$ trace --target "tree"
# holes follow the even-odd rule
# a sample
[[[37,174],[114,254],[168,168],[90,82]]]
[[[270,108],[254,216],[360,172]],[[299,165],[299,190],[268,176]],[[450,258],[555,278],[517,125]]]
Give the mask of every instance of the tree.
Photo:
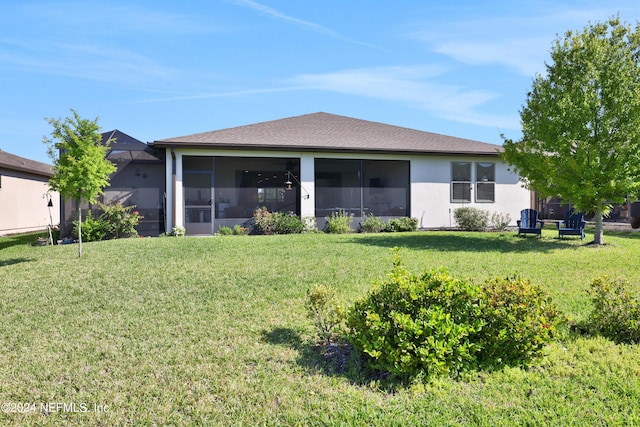
[[[606,22],[589,25],[581,32],[566,32],[564,39],[557,37],[551,51],[552,65],[546,65],[546,76],[535,76],[532,90],[528,93],[526,105],[520,112],[523,138],[519,141],[504,139],[503,157],[524,180],[528,188],[537,191],[541,197],[556,196],[572,203],[576,210],[594,214],[595,226],[594,243],[603,244],[603,217],[609,213],[612,203],[622,202],[628,195],[637,196],[640,188],[640,24],[633,30],[615,17]]]
[[[103,145],[102,140],[101,129],[97,123],[97,118],[93,120],[82,119],[75,110],[71,110],[74,116],[63,119],[47,119],[48,123],[53,127],[52,138],[43,137],[43,141],[48,147],[48,154],[53,162],[54,173],[49,182],[52,189],[58,191],[64,198],[76,200],[78,204],[78,211],[79,257],[82,257],[81,216],[81,202],[95,203],[98,197],[109,183],[109,177],[117,168],[105,158],[112,140]]]

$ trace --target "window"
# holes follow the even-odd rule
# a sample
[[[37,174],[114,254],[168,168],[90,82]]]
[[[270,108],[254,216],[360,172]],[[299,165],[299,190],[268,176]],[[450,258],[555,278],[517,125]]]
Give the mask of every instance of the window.
[[[469,162],[452,162],[451,197],[451,201],[455,203],[470,203],[472,200],[471,191],[473,187],[472,167],[475,163]],[[495,163],[483,162],[476,162],[475,165],[475,201],[479,203],[488,203],[495,202]]]
[[[478,162],[476,165],[476,202],[495,202],[495,163]]]
[[[471,178],[471,162],[452,162],[451,202],[464,202],[471,203],[471,187],[472,183]]]

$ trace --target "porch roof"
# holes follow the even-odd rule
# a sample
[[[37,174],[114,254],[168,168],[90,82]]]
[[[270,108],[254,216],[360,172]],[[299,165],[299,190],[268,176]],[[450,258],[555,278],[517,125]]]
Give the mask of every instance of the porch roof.
[[[385,124],[326,113],[320,112],[310,114],[225,129],[153,141],[153,145],[159,147],[180,148],[184,147],[197,148],[248,149],[282,149],[310,151],[350,151],[396,153],[410,153],[496,155],[502,151],[502,147],[497,145]]]

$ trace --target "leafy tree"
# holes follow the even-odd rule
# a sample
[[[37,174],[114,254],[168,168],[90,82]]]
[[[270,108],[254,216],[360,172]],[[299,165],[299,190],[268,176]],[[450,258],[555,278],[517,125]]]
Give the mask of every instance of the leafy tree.
[[[79,257],[82,257],[81,209],[80,204],[84,202],[95,203],[98,196],[103,193],[103,189],[109,184],[109,175],[115,171],[116,167],[106,159],[106,154],[112,140],[103,145],[102,140],[101,129],[97,123],[97,118],[93,120],[82,119],[75,110],[71,110],[74,116],[63,119],[47,119],[48,123],[53,127],[52,138],[43,137],[43,141],[48,147],[48,154],[54,165],[54,173],[49,182],[52,189],[59,191],[63,197],[78,201],[78,213]]]
[[[581,32],[568,31],[563,38],[557,37],[551,51],[552,64],[547,66],[546,76],[537,75],[527,96],[526,106],[520,111],[523,137],[520,141],[505,139],[503,157],[525,180],[528,187],[543,196],[557,196],[574,204],[577,210],[594,214],[595,230],[594,243],[603,244],[603,217],[609,213],[612,203],[622,202],[627,195],[638,195],[640,185],[640,24],[634,29],[620,23],[619,17],[613,17],[606,22],[589,25]]]

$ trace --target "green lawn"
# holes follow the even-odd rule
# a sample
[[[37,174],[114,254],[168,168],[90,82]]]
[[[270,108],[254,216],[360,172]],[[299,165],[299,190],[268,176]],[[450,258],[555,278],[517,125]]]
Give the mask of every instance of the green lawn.
[[[314,330],[304,311],[305,292],[316,283],[336,286],[340,299],[348,303],[361,296],[392,269],[392,247],[398,246],[405,265],[414,272],[443,266],[455,275],[480,279],[517,273],[546,288],[563,311],[576,322],[586,319],[590,307],[586,292],[591,278],[604,274],[627,277],[640,291],[640,233],[605,233],[605,247],[586,246],[579,240],[556,240],[554,230],[545,230],[542,238],[519,238],[513,233],[428,232],[364,235],[228,236],[223,237],[132,239],[84,244],[84,256],[78,260],[76,246],[34,247],[27,244],[35,238],[0,238],[0,321],[0,425],[331,425],[394,426],[427,425],[441,426],[584,425],[640,425],[640,346],[619,345],[598,337],[571,336],[549,347],[546,357],[533,369],[508,368],[498,372],[482,372],[460,381],[447,380],[390,391],[358,374],[351,363],[345,366],[321,355],[313,341]]]

